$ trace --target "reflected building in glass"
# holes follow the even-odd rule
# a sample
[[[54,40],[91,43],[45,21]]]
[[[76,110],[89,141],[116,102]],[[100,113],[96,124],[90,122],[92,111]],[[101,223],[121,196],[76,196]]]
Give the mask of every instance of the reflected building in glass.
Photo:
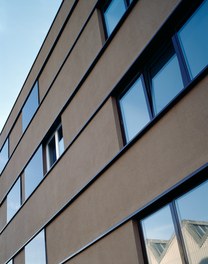
[[[57,14],[0,135],[0,264],[184,264],[208,264],[208,102],[208,0],[89,0],[63,0]]]

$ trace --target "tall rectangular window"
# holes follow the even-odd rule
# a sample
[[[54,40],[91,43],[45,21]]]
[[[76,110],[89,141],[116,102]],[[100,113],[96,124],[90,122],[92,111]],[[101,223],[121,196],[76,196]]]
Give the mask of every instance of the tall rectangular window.
[[[22,126],[23,132],[24,132],[31,120],[39,105],[38,87],[38,83],[37,81],[32,89],[32,90],[23,107],[22,112]]]
[[[64,149],[64,143],[62,129],[62,125],[59,125],[58,127],[49,139],[46,145],[46,154],[47,170],[47,172],[61,155],[63,153]]]
[[[154,114],[158,114],[184,87],[181,73],[177,56],[172,51],[172,55],[168,50],[168,54],[165,54],[165,58],[161,59],[163,62],[162,64],[160,60],[159,63],[154,65],[154,69],[152,73],[151,74],[151,90],[154,112]]]
[[[43,178],[43,167],[42,150],[42,146],[40,146],[26,167],[24,171],[24,175],[25,193],[25,199],[27,199],[33,191],[36,188]]]
[[[0,173],[1,173],[5,166],[8,160],[9,156],[9,152],[8,139],[7,139],[4,144],[1,150],[0,155]]]
[[[20,179],[18,179],[10,191],[7,196],[7,223],[12,218],[19,209],[21,205],[21,183]]]
[[[46,264],[46,253],[45,236],[45,232],[43,229],[39,234],[34,237],[25,247],[25,264]]]
[[[193,78],[204,68],[208,65],[208,0],[205,0],[201,6],[198,9],[192,16],[179,31],[178,35],[183,52],[185,56],[186,63],[187,63],[191,78]]]
[[[208,202],[207,204],[208,198],[208,181],[188,193],[184,195],[180,198],[176,200],[176,204],[179,217],[180,224],[180,228],[182,233],[186,249],[189,261],[189,263],[208,263]]]
[[[142,83],[141,78],[138,78],[134,83],[128,90],[121,98],[119,101],[121,112],[123,119],[123,124],[125,132],[127,142],[131,140],[150,120],[150,117],[147,105],[147,103]]]
[[[172,202],[156,212],[154,212],[145,218],[141,220],[141,224],[146,252],[147,253],[148,263],[192,263],[203,264],[208,263],[208,203],[207,205],[208,197],[208,181],[205,182],[187,193],[176,199],[171,201]]]
[[[124,0],[111,0],[113,1],[109,1],[109,2],[106,9],[105,8],[104,15],[105,20],[107,35],[109,36],[112,32],[118,23],[125,12],[126,10],[126,1]]]

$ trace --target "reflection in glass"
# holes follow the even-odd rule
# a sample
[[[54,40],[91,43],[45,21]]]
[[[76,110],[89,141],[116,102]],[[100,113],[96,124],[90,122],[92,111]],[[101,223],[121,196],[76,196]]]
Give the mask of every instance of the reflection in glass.
[[[176,204],[179,216],[180,224],[188,255],[190,263],[199,263],[204,259],[208,258],[208,181],[191,191],[187,194],[176,200]]]
[[[4,144],[0,153],[0,173],[1,173],[7,162],[9,157],[8,146],[8,139],[7,139]]]
[[[120,100],[120,104],[122,116],[123,118],[124,126],[126,137],[127,142],[131,140],[150,120],[150,118],[147,105],[143,88],[141,80],[141,78],[139,78],[133,85],[124,95]]]
[[[112,0],[105,12],[104,14],[106,25],[108,36],[109,36],[116,26],[125,12],[126,8],[124,0]]]
[[[22,126],[23,132],[26,129],[34,114],[37,109],[39,104],[38,95],[38,84],[37,81],[31,92],[22,110]]]
[[[25,169],[24,173],[25,181],[25,198],[26,200],[43,178],[43,171],[42,152],[42,146],[40,146],[38,150],[36,152],[33,157],[30,161]]]
[[[162,110],[183,88],[183,83],[179,66],[178,60],[176,55],[173,55],[168,61],[156,74],[152,79],[152,91],[153,103],[155,114],[156,114]]]
[[[58,130],[58,140],[59,152],[59,156],[63,153],[64,149],[64,143],[62,130],[62,126],[60,126]]]
[[[206,0],[201,6],[187,22],[178,33],[179,38],[185,57],[190,73],[193,78],[204,68],[208,65],[208,0]]]
[[[176,239],[174,227],[170,209],[168,205],[155,213],[146,218],[141,221],[144,235],[146,249],[149,263],[154,264],[158,263],[163,264],[178,264],[182,263],[179,251],[177,239]]]
[[[10,191],[7,196],[7,222],[13,217],[20,207],[21,205],[21,192],[20,179],[18,179],[16,183],[14,185]]]
[[[45,242],[45,234],[43,229],[35,238],[31,240],[31,242],[25,246],[25,264],[45,264],[46,262]]]

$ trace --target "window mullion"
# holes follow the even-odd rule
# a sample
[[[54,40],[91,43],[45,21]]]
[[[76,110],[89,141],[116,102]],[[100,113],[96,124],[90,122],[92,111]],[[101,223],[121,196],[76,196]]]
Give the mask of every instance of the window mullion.
[[[181,256],[183,264],[187,264],[189,263],[188,258],[184,241],[182,233],[180,226],[180,222],[177,211],[175,201],[174,201],[170,203],[170,207],[173,220],[176,236],[178,243],[179,249]]]
[[[55,143],[56,155],[57,157],[56,158],[58,159],[60,155],[59,150],[59,145],[58,132],[58,128],[55,133]]]
[[[147,105],[148,110],[149,112],[150,120],[152,120],[154,116],[152,104],[152,101],[149,95],[148,90],[149,88],[146,83],[145,80],[144,74],[141,74],[141,79],[144,92]]]
[[[181,72],[184,85],[185,88],[191,81],[191,78],[189,72],[188,67],[185,60],[183,53],[178,36],[176,33],[172,38],[173,45],[178,59]]]

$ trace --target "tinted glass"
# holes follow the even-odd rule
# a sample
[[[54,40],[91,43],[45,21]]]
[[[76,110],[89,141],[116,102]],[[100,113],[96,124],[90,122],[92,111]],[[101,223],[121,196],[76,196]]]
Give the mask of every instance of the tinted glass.
[[[6,164],[8,160],[9,155],[8,150],[8,139],[7,139],[4,144],[0,153],[0,173],[1,173]]]
[[[25,181],[25,199],[27,199],[29,195],[30,195],[40,182],[43,178],[43,170],[42,151],[42,145],[36,152],[32,159],[31,159],[29,163],[25,169],[24,173]]]
[[[25,130],[33,116],[38,107],[39,103],[38,98],[38,84],[37,81],[31,92],[22,110],[22,125],[23,131]]]
[[[191,263],[208,263],[208,181],[193,190],[187,194],[176,200],[177,207],[180,221],[180,224],[183,236],[188,254],[190,264]]]
[[[45,264],[46,262],[45,243],[45,237],[44,230],[43,230],[32,240],[26,245],[25,250],[25,264]]]
[[[133,138],[150,120],[148,109],[142,84],[141,79],[139,78],[120,100],[120,104],[121,110],[124,126],[126,137],[127,142]]]
[[[152,93],[153,103],[155,114],[156,114],[162,110],[183,88],[183,83],[179,66],[178,60],[176,56],[177,55],[173,55],[166,63],[162,68],[158,68],[160,69],[152,78]]]
[[[18,179],[16,183],[14,185],[10,191],[7,196],[7,222],[13,217],[20,207],[21,205],[21,192],[20,179]]]
[[[64,149],[64,143],[62,130],[62,126],[60,126],[58,130],[58,139],[59,151],[59,155],[61,155],[63,153]]]
[[[169,206],[167,206],[146,218],[142,221],[142,225],[145,242],[146,250],[148,257],[149,263],[156,263],[167,264],[178,263],[176,264],[182,263],[179,251],[177,240],[175,234],[173,222]]]
[[[48,149],[49,163],[49,167],[51,167],[57,159],[56,150],[55,135],[54,135],[48,144]]]
[[[125,3],[124,0],[112,0],[108,7],[104,13],[105,20],[108,36],[109,36],[116,26],[120,20],[124,13],[126,9]]]
[[[206,0],[182,28],[178,33],[179,37],[185,57],[186,61],[188,65],[191,76],[194,77],[205,67],[208,65],[208,0]]]

